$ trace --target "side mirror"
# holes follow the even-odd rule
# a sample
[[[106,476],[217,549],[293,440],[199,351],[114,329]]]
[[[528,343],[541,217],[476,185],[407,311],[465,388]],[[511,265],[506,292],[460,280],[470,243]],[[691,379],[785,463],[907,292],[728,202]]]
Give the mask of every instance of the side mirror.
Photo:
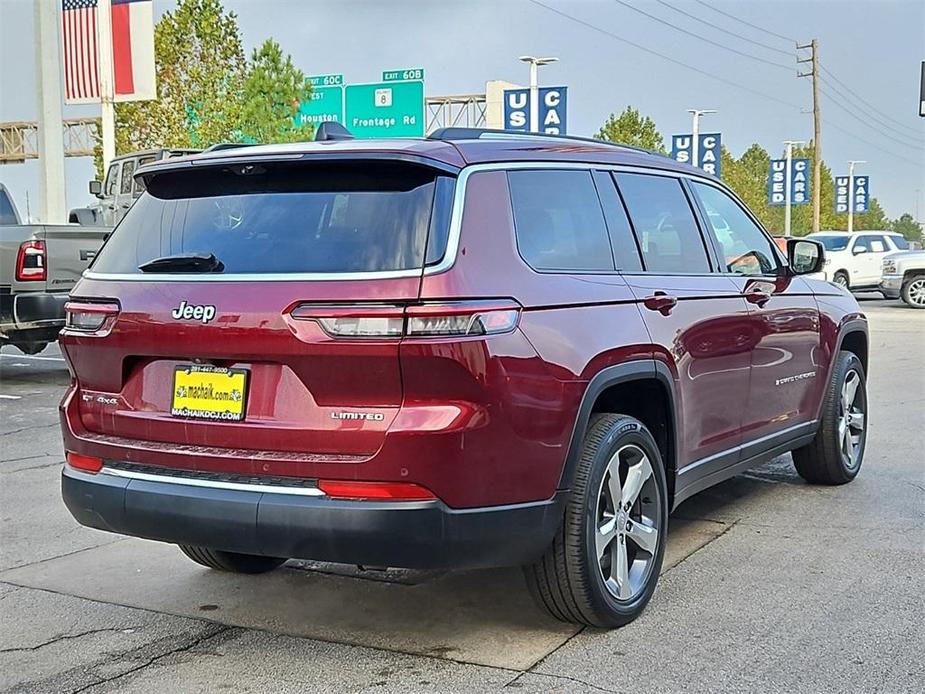
[[[97,180],[93,180],[89,182],[89,193],[97,197],[101,197],[102,191],[102,183]]]
[[[858,255],[864,253],[866,253],[868,249],[866,247],[862,246],[855,246],[852,251],[853,255]]]
[[[824,265],[824,246],[819,242],[807,239],[792,239],[787,239],[787,255],[792,274],[801,275],[820,272]]]

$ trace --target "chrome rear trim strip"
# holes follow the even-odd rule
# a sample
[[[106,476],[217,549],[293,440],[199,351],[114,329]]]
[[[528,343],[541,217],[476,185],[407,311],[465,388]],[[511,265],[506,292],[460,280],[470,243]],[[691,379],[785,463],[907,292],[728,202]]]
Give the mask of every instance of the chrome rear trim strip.
[[[320,497],[327,496],[322,490],[316,487],[309,487],[251,484],[182,477],[133,471],[104,466],[98,474],[105,474],[117,477],[137,480],[206,488],[241,491]]]

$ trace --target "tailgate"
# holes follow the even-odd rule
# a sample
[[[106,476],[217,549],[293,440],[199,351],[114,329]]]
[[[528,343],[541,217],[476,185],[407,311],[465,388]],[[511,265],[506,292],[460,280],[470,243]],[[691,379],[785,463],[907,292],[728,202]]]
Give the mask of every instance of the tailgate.
[[[42,225],[34,237],[38,240],[44,240],[46,244],[47,286],[48,291],[69,291],[74,285],[96,255],[103,243],[112,229],[107,227],[97,227],[78,225]]]

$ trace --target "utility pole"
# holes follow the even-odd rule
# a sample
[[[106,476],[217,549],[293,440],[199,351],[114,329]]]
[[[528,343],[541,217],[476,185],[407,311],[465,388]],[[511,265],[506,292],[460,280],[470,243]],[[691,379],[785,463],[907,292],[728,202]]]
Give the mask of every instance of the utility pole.
[[[707,114],[713,114],[718,112],[716,110],[706,109],[689,109],[686,111],[692,115],[692,159],[691,164],[696,167],[699,166],[699,125],[701,116]]]
[[[38,83],[38,153],[41,164],[39,209],[40,221],[53,224],[66,222],[66,212],[61,90],[61,68],[58,37],[60,22],[58,11],[60,3],[55,0],[37,0],[34,5],[34,14],[37,37],[35,49]]]
[[[817,233],[820,229],[821,199],[821,180],[822,148],[821,139],[822,131],[819,83],[818,40],[814,39],[808,44],[797,44],[797,49],[809,49],[811,53],[809,58],[801,58],[796,61],[800,63],[811,63],[811,71],[807,73],[798,73],[799,77],[812,76],[813,111],[814,129],[813,177],[812,188],[813,214],[812,230]]]
[[[847,230],[849,234],[853,233],[854,199],[854,168],[856,164],[862,164],[867,162],[860,160],[848,160],[849,169],[848,200],[849,200],[848,209],[848,221]]]
[[[101,105],[101,126],[103,173],[104,177],[111,161],[115,156],[114,76],[113,71],[112,40],[111,9],[111,0],[98,0],[97,9],[97,35],[100,97]]]
[[[794,145],[798,145],[805,144],[801,141],[788,141],[784,142],[786,149],[785,189],[785,238],[791,238],[791,218],[792,196],[792,149]]]
[[[538,67],[559,61],[557,57],[546,57],[540,58],[532,56],[521,56],[519,60],[530,64],[530,132],[539,132],[539,109],[538,86]]]

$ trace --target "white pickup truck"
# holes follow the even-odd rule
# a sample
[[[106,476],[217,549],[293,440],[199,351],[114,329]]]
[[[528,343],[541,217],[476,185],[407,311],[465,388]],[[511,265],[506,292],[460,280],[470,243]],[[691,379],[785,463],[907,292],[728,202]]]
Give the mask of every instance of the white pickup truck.
[[[911,307],[925,310],[925,249],[915,251],[903,251],[887,254],[882,261],[882,275],[879,288],[886,298],[900,298]]]
[[[64,308],[69,292],[95,255],[112,229],[107,227],[71,225],[23,225],[5,187],[0,183],[0,345],[12,344],[27,354],[36,354],[56,338],[64,323]]]
[[[812,233],[807,237],[822,243],[825,248],[825,262],[824,269],[825,279],[853,291],[860,290],[879,290],[882,260],[888,254],[897,251],[909,249],[909,244],[900,234],[889,231],[865,231],[850,233],[842,231],[827,231]]]

